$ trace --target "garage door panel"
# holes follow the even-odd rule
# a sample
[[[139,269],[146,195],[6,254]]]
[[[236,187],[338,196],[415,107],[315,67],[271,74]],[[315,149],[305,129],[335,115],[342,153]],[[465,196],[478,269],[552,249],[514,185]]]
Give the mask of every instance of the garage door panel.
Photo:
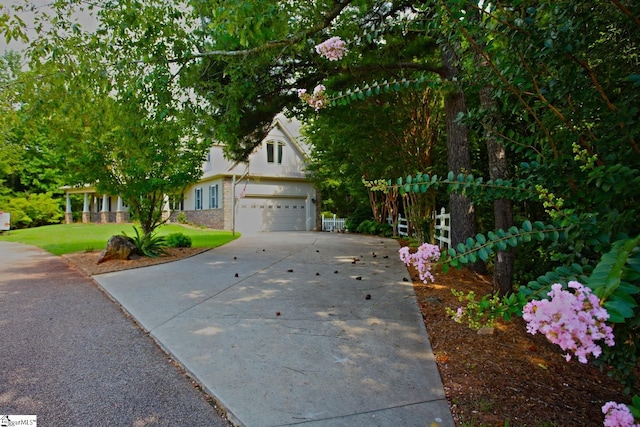
[[[255,231],[302,231],[306,230],[306,199],[267,198],[261,199],[245,198],[238,201],[238,211],[236,224],[236,228],[240,231],[248,232]]]

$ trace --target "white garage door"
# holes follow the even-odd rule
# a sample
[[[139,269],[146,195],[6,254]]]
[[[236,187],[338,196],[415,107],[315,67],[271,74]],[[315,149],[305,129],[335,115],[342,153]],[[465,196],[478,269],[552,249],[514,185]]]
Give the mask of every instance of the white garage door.
[[[236,229],[241,232],[270,231],[306,231],[306,200],[303,198],[258,198],[246,197],[239,200],[236,221]]]

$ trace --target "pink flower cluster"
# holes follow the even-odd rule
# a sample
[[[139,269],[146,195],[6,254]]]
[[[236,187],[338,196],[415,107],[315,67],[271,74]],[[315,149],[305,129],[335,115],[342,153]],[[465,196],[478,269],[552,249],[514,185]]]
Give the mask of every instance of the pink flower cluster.
[[[325,93],[326,89],[325,85],[320,84],[315,87],[312,95],[307,93],[306,89],[298,89],[298,94],[299,98],[318,111],[322,108],[326,107],[329,103]]]
[[[315,46],[316,52],[322,56],[330,61],[336,61],[341,59],[345,55],[347,51],[345,42],[336,36],[337,37],[332,37],[322,43]]]
[[[602,411],[605,415],[604,424],[605,427],[639,427],[640,424],[634,424],[634,418],[629,409],[626,405],[613,402],[608,402],[602,407]]]
[[[432,263],[437,261],[440,257],[440,251],[438,246],[425,243],[418,248],[417,252],[411,254],[409,251],[409,247],[403,247],[399,250],[400,258],[407,266],[412,265],[416,268],[423,283],[429,283],[429,281],[433,282],[434,278],[431,272]]]
[[[573,280],[567,285],[576,292],[564,291],[561,284],[554,284],[548,295],[551,299],[528,302],[523,309],[523,318],[527,323],[527,332],[534,334],[538,332],[543,334],[553,343],[558,345],[564,350],[568,352],[566,356],[567,361],[572,359],[571,353],[578,357],[580,363],[587,363],[587,357],[590,353],[595,357],[600,356],[602,349],[596,342],[603,339],[608,346],[614,346],[614,337],[612,328],[604,322],[610,317],[608,313],[599,303],[597,296],[593,295],[590,289]]]

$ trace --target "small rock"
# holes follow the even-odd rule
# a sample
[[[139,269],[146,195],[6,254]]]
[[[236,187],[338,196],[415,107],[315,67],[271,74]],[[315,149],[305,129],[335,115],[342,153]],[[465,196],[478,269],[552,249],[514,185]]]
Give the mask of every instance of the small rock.
[[[293,272],[293,269],[289,269],[286,271],[290,272]]]
[[[235,276],[236,278],[240,276],[239,275],[238,273],[235,273]]]
[[[276,313],[276,316],[280,316],[281,314],[280,310],[279,312],[278,310]]]
[[[318,272],[316,272],[316,276],[319,276],[321,274]]]
[[[494,331],[494,328],[492,327],[481,327],[477,332],[478,335],[493,335]]]
[[[362,280],[362,277],[360,276],[358,276],[354,279],[358,280]]]
[[[410,281],[405,277],[403,277],[403,281],[406,282]]]
[[[338,270],[336,270],[335,269],[334,274],[338,274]]]
[[[369,294],[368,293],[365,297],[366,300],[370,300],[371,299],[371,295]]]

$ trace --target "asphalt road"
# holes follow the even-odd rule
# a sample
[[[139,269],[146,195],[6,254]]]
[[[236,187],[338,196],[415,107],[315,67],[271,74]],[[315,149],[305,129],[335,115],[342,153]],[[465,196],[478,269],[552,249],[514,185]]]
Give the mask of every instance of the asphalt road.
[[[135,426],[230,426],[228,422],[192,383],[136,324],[87,277],[63,260],[35,247],[13,243],[0,242],[0,414],[37,415],[38,426],[103,426],[112,425]]]

